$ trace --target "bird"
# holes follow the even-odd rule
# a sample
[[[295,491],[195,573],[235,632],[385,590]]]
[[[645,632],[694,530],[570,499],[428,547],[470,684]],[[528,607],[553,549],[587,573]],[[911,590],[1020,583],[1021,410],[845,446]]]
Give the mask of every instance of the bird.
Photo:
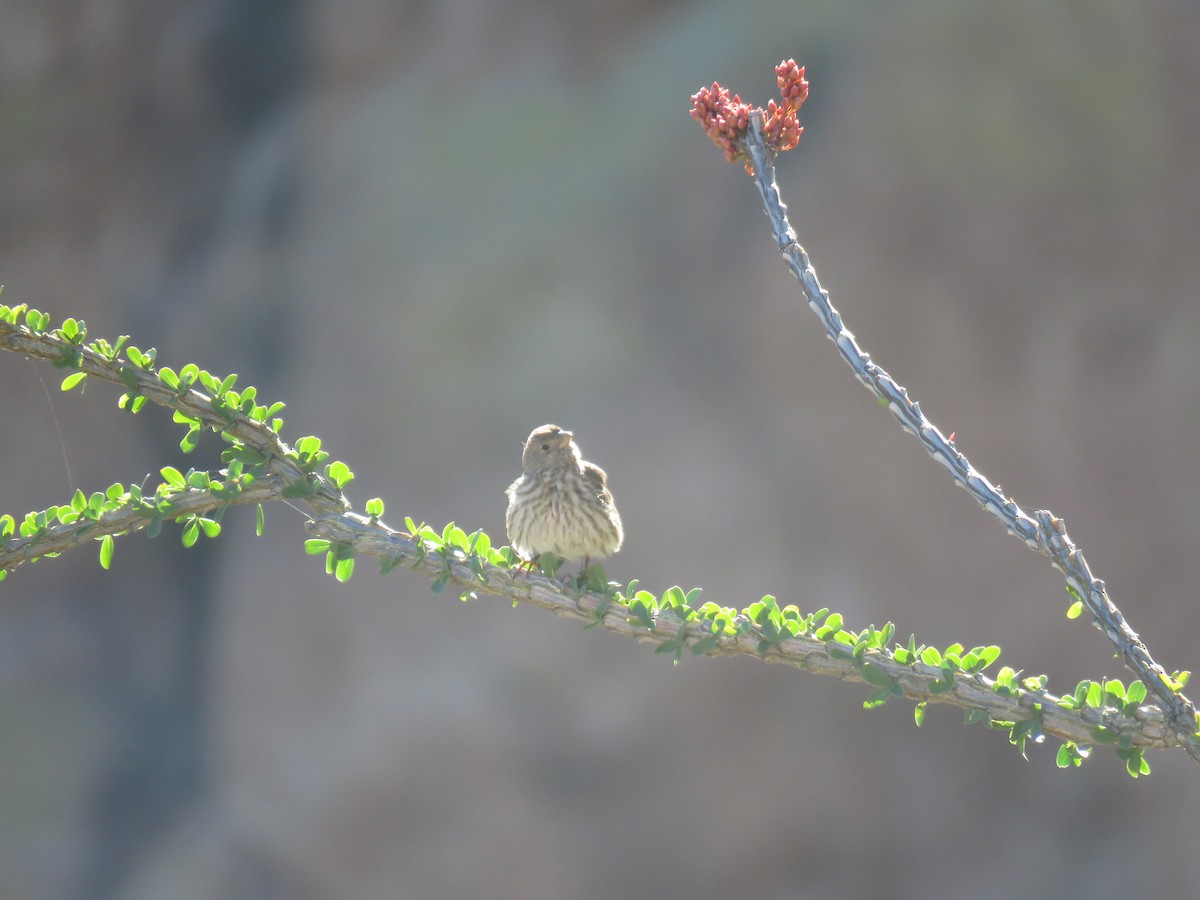
[[[534,566],[542,553],[551,553],[565,560],[583,558],[582,572],[586,571],[592,559],[603,559],[617,552],[623,543],[623,527],[603,470],[595,464],[584,460],[572,432],[557,425],[547,424],[534,429],[525,442],[522,454],[522,473],[507,489],[506,530],[513,549],[526,564]]]

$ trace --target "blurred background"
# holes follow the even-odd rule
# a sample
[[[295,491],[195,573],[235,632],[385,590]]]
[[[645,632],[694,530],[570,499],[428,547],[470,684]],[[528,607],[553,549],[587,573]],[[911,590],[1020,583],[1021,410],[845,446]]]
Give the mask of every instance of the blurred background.
[[[287,437],[315,434],[356,472],[351,499],[385,498],[390,523],[454,521],[503,541],[504,488],[518,473],[522,439],[545,421],[572,427],[586,455],[607,469],[628,536],[608,575],[654,588],[702,586],[705,598],[740,607],[767,593],[936,644],[1001,644],[1003,661],[1069,692],[1081,678],[1129,677],[1097,631],[1067,619],[1062,577],[977,508],[861,388],[825,339],[776,253],[752,183],[688,119],[689,94],[715,79],[759,104],[774,96],[773,65],[795,56],[812,82],[801,146],[778,164],[793,223],[848,326],[976,465],[1026,507],[1061,514],[1099,577],[1167,669],[1199,669],[1200,481],[1195,475],[1200,403],[1200,5],[1174,0],[1121,3],[616,2],[237,0],[16,0],[0,5],[0,272],[4,302],[85,318],[94,337],[128,334],[176,369],[190,360],[287,402]],[[1192,896],[1200,893],[1195,837],[1200,777],[1183,753],[1151,753],[1151,778],[1133,781],[1107,750],[1078,770],[1057,771],[1051,746],[1022,757],[1004,739],[935,706],[919,731],[906,701],[863,712],[866,689],[747,659],[671,661],[627,640],[492,598],[464,604],[403,569],[380,579],[369,560],[342,586],[302,551],[303,516],[280,505],[257,540],[251,510],[231,510],[221,539],[184,552],[174,531],[119,540],[109,573],[88,549],[19,570],[0,587],[0,898],[846,898],[876,893],[933,898]],[[106,384],[63,396],[57,371],[0,353],[2,397],[0,509],[16,515],[161,468],[213,465],[213,445],[184,458],[178,430],[159,409],[126,419]]]

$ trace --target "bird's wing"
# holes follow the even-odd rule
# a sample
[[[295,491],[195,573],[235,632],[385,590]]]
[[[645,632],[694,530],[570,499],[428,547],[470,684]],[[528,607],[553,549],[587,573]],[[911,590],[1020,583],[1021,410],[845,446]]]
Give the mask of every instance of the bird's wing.
[[[606,486],[606,473],[599,467],[589,462],[583,462],[581,468],[585,481],[595,492],[598,497],[608,504],[612,504],[612,496]]]

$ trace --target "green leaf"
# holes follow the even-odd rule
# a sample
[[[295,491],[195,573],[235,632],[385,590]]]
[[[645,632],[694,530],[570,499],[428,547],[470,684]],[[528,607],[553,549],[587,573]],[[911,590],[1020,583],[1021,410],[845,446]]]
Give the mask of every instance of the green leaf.
[[[378,519],[384,514],[384,501],[380,498],[376,497],[368,500],[365,505],[366,512],[369,517]]]
[[[104,570],[110,569],[113,553],[114,543],[112,535],[106,534],[101,540],[101,545],[99,555],[99,560],[101,565]]]
[[[661,602],[661,607],[677,608],[685,603],[685,596],[683,590],[678,586],[672,586],[662,595]]]
[[[307,539],[304,544],[305,553],[311,555],[315,555],[327,552],[330,549],[331,543],[328,539]]]
[[[964,724],[971,725],[987,719],[989,714],[985,711],[980,709],[967,709],[964,715]]]
[[[221,527],[220,523],[210,518],[203,517],[199,517],[198,522],[206,537],[213,539],[220,535]]]
[[[925,719],[927,704],[926,700],[917,703],[914,709],[914,720],[917,727],[921,727]]]
[[[1147,695],[1147,689],[1144,683],[1139,680],[1135,680],[1128,687],[1126,691],[1126,701],[1131,704],[1140,705]]]
[[[887,622],[880,631],[877,646],[878,649],[883,649],[892,642],[895,632],[895,625],[891,622]]]
[[[344,462],[339,461],[335,461],[326,467],[326,474],[335,484],[340,489],[344,488],[355,476]]]
[[[1067,618],[1072,620],[1077,618],[1081,615],[1083,608],[1083,604],[1081,600],[1076,600],[1069,606],[1066,614]]]
[[[186,481],[189,487],[199,490],[206,490],[212,485],[212,479],[208,472],[201,470],[189,470],[186,476]]]
[[[181,472],[175,468],[170,466],[166,466],[160,469],[160,473],[163,477],[165,482],[170,485],[173,489],[182,490],[186,489],[186,482]]]
[[[66,393],[82,382],[88,377],[87,373],[81,371],[77,371],[65,377],[61,384],[61,390]]]
[[[695,655],[699,656],[704,655],[716,648],[719,642],[719,635],[711,635],[700,639],[691,645],[691,652]]]
[[[998,658],[1002,652],[1000,647],[995,645],[991,645],[979,649],[979,656],[981,663],[980,670],[985,669],[994,663]]]
[[[464,530],[453,523],[450,523],[443,532],[443,543],[447,546],[454,547],[465,552],[468,550],[468,541],[467,536]]]
[[[194,451],[198,444],[200,429],[200,425],[193,425],[180,441],[180,448],[185,453],[190,453]]]
[[[195,544],[199,536],[199,524],[196,517],[191,517],[185,526],[182,535],[182,542],[184,547],[190,548]]]
[[[340,582],[347,582],[351,578],[354,569],[355,561],[353,556],[349,556],[338,560],[335,569],[335,578]]]
[[[607,586],[607,576],[601,563],[593,563],[579,576],[579,583],[586,589],[595,592],[603,592]]]
[[[468,535],[468,552],[485,559],[489,558],[491,547],[490,537],[480,529]],[[380,514],[382,511],[382,501],[379,501],[380,505]],[[371,506],[368,501],[368,508]]]
[[[924,663],[932,667],[940,667],[942,662],[942,657],[940,652],[934,647],[927,647],[921,654],[921,658]]]
[[[263,505],[261,502],[256,505],[256,536],[262,536],[264,532],[265,522],[265,515]]]
[[[896,683],[883,667],[869,661],[864,663],[861,670],[864,680],[868,683],[878,687],[884,687],[889,688]]]
[[[870,710],[883,706],[892,695],[891,691],[885,688],[879,688],[870,694],[863,704],[864,709]]]

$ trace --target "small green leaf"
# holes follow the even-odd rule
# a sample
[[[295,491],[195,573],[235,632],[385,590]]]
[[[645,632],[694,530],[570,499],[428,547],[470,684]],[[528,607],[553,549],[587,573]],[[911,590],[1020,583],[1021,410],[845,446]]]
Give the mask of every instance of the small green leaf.
[[[926,700],[917,703],[914,709],[914,720],[917,727],[921,727],[925,719],[927,704]]]
[[[980,670],[985,669],[994,663],[998,658],[1002,652],[1000,647],[995,645],[991,645],[986,647],[980,648],[979,656],[981,663]]]
[[[65,377],[61,384],[61,390],[66,393],[82,382],[88,377],[87,373],[81,371],[77,371]]]
[[[199,536],[199,524],[196,517],[191,517],[185,526],[182,535],[182,543],[184,547],[190,548],[195,544]]]
[[[1083,604],[1081,600],[1076,600],[1069,606],[1066,614],[1067,618],[1072,620],[1077,618],[1081,615],[1083,608]]]
[[[988,714],[985,710],[977,709],[967,709],[964,715],[964,724],[971,725],[984,720],[988,718]]]
[[[879,688],[870,694],[863,704],[864,709],[871,710],[883,706],[892,695],[891,691],[885,688]]]
[[[311,555],[315,555],[326,552],[330,549],[331,543],[328,539],[307,539],[304,544],[305,553]]]
[[[355,562],[353,555],[338,560],[335,569],[335,578],[340,582],[345,582],[349,581],[353,573]]]
[[[861,670],[863,677],[866,682],[875,686],[889,688],[895,684],[895,680],[888,674],[884,668],[874,663],[868,661],[864,663]]]
[[[603,592],[607,585],[607,577],[603,566],[599,563],[594,563],[580,575],[579,581],[585,589],[596,592]]]
[[[101,545],[99,555],[99,560],[101,565],[104,570],[109,570],[113,555],[114,543],[112,535],[106,534],[101,540]]]
[[[355,476],[344,462],[339,461],[335,461],[326,467],[326,474],[335,484],[340,489],[344,488]]]
[[[711,635],[706,637],[702,638],[691,645],[691,652],[696,656],[704,655],[717,647],[720,639],[718,635]]]
[[[265,522],[265,516],[263,504],[258,502],[256,510],[256,536],[262,536],[264,532]]]
[[[173,489],[182,490],[186,489],[186,482],[181,472],[177,469],[171,466],[167,466],[160,469],[160,473],[163,477],[165,482],[170,485]]]

